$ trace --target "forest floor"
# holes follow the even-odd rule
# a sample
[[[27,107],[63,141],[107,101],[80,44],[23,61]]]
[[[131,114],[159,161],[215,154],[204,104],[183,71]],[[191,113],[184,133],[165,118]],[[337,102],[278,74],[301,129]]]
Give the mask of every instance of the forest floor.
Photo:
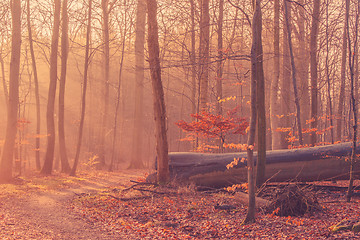
[[[348,181],[328,182],[317,182],[316,185],[330,185],[336,187],[324,188],[311,191],[317,199],[321,206],[321,211],[308,213],[300,217],[277,216],[272,212],[259,209],[254,224],[241,225],[247,209],[231,191],[196,191],[193,186],[179,186],[175,184],[164,186],[155,186],[142,182],[145,178],[145,171],[125,170],[114,173],[100,172],[88,172],[80,174],[76,177],[70,177],[60,174],[48,177],[34,176],[19,178],[12,184],[0,185],[0,239],[360,239],[360,234],[350,231],[330,232],[329,227],[345,219],[360,221],[360,198],[355,196],[349,204],[345,200],[345,187]],[[355,187],[360,184],[360,180],[356,180]]]

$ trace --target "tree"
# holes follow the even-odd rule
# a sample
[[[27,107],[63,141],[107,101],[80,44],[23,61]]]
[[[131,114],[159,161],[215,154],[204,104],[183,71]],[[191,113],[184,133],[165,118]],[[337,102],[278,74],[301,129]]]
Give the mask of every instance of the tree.
[[[40,141],[41,119],[40,98],[39,89],[39,85],[37,69],[35,54],[33,44],[33,40],[31,24],[30,17],[31,13],[30,12],[30,0],[27,0],[27,22],[29,41],[30,52],[32,61],[32,67],[34,78],[35,89],[36,107],[36,137],[35,148],[36,166],[37,170],[41,170],[40,157]]]
[[[21,0],[12,0],[11,3],[12,22],[11,59],[10,68],[9,91],[9,97],[8,102],[9,106],[7,110],[7,119],[6,136],[3,150],[1,158],[0,173],[0,183],[9,182],[12,178],[12,172],[13,158],[15,143],[17,128],[18,118],[17,120],[19,97],[19,84],[20,62],[21,38]]]
[[[218,47],[217,45],[218,51],[217,74],[216,84],[217,98],[216,109],[217,107],[217,114],[222,114],[222,109],[221,102],[218,100],[222,99],[222,86],[223,80],[222,82],[223,74],[223,50],[224,52],[223,45],[223,22],[224,0],[220,0],[219,3],[219,9],[218,24],[217,22],[218,27],[217,31],[218,41]]]
[[[161,71],[159,55],[158,29],[156,13],[157,14],[157,0],[147,0],[148,18],[148,35],[149,63],[150,68],[151,78],[153,93],[154,111],[155,121],[156,141],[157,163],[158,170],[157,175],[157,182],[162,183],[167,182],[169,178],[168,152],[168,148],[166,128],[166,110],[165,106],[164,95],[161,78]]]
[[[350,2],[349,0],[345,0],[345,7],[344,24],[342,40],[342,45],[341,52],[342,50],[341,63],[341,72],[340,83],[339,96],[337,113],[336,130],[336,141],[341,141],[342,139],[342,128],[343,112],[345,100],[345,87],[346,69],[347,47],[347,31],[348,25],[347,27],[348,22],[347,20],[349,17],[349,11],[350,7],[349,6]]]
[[[210,28],[209,5],[209,0],[199,0],[201,8],[200,32],[199,56],[200,61],[199,62],[200,67],[199,74],[200,75],[199,80],[199,89],[200,95],[199,97],[200,101],[199,105],[200,111],[207,111],[208,93],[208,87],[209,65],[209,42]]]
[[[81,146],[82,142],[83,128],[85,118],[86,102],[87,87],[88,77],[88,70],[90,62],[89,59],[90,58],[89,53],[90,49],[91,27],[92,5],[92,0],[89,0],[88,13],[88,18],[86,36],[85,57],[84,65],[83,86],[82,94],[81,109],[81,114],[80,121],[78,138],[75,157],[74,160],[74,164],[71,170],[70,175],[75,177],[79,159]]]
[[[353,49],[352,48],[349,23],[349,17],[347,14],[346,22],[347,30],[346,28],[348,42],[349,60],[350,79],[351,81],[351,108],[353,115],[353,130],[352,149],[350,163],[350,173],[348,189],[346,197],[348,203],[350,202],[353,192],[353,184],[355,172],[356,158],[357,158],[356,154],[357,142],[357,131],[358,125],[357,127],[358,122],[357,117],[357,109],[355,95],[355,59],[356,61],[355,53],[357,50],[358,38],[360,7],[360,3],[357,1],[357,8],[355,20],[354,38]]]
[[[65,100],[65,92],[66,74],[67,70],[68,48],[68,19],[67,0],[63,0],[62,13],[62,25],[61,48],[61,71],[59,89],[59,110],[58,108],[59,115],[58,124],[59,144],[59,148],[62,172],[66,173],[70,173],[71,169],[68,161],[67,152],[65,141],[65,131],[64,126],[65,118],[64,114]]]
[[[212,138],[217,139],[221,146],[224,146],[226,137],[231,134],[238,134],[245,135],[248,123],[244,118],[236,116],[236,109],[228,111],[226,116],[219,114],[212,114],[207,112],[203,112],[198,114],[190,114],[195,120],[188,123],[182,120],[175,123],[178,126],[183,130],[189,133],[190,138],[195,138],[199,137],[207,139]]]
[[[263,58],[262,35],[262,24],[261,1],[256,1],[254,8],[254,16],[253,24],[256,26],[253,26],[253,36],[255,44],[254,48],[255,54],[255,60],[256,82],[256,94],[257,122],[258,138],[257,142],[258,146],[258,151],[256,171],[256,184],[259,188],[265,181],[266,154],[266,123],[265,100],[265,83],[263,67]]]
[[[134,138],[132,148],[132,159],[131,163],[130,168],[143,168],[142,156],[143,140],[142,142],[143,136],[143,105],[144,65],[144,56],[145,34],[146,12],[146,4],[143,0],[138,0],[136,18],[135,57],[135,103],[134,126],[133,134]]]
[[[103,70],[104,104],[102,120],[101,133],[101,141],[100,145],[101,149],[100,150],[99,163],[98,168],[101,168],[105,166],[106,161],[105,157],[106,157],[105,151],[106,133],[108,123],[109,89],[110,59],[110,47],[109,24],[109,0],[101,0],[102,15],[102,26],[103,48]]]
[[[48,95],[47,111],[46,115],[47,123],[47,146],[46,150],[44,163],[43,167],[41,171],[42,174],[52,174],[52,169],[54,156],[55,140],[55,132],[54,111],[56,90],[57,80],[57,61],[58,53],[57,55],[59,38],[60,20],[60,16],[61,0],[54,0],[55,4],[54,15],[54,20],[52,36],[51,44],[50,61],[50,81]]]
[[[281,140],[281,134],[277,129],[279,126],[279,120],[277,116],[279,116],[278,105],[279,104],[278,97],[278,92],[280,76],[280,0],[275,0],[274,3],[274,66],[274,74],[271,82],[270,95],[270,116],[272,143],[272,150],[281,149],[280,138]]]
[[[310,36],[310,61],[311,83],[311,129],[317,129],[318,127],[318,89],[318,82],[317,47],[318,43],[317,42],[319,28],[320,14],[320,6],[321,0],[313,1],[313,5],[312,22]],[[310,142],[314,147],[317,141],[316,136],[316,132],[312,130],[310,138]]]
[[[291,34],[291,30],[289,22],[287,3],[286,5],[285,1],[287,0],[284,0],[285,20],[287,30],[288,38],[287,36],[290,55],[290,56],[292,71],[292,81],[293,85],[295,102],[296,108],[296,116],[298,129],[299,145],[303,145],[302,131],[301,118],[300,104],[299,100],[298,93],[296,78],[296,71],[294,55],[293,50]]]
[[[250,92],[251,96],[251,109],[250,128],[248,138],[247,158],[248,176],[248,186],[249,202],[248,207],[247,214],[243,223],[245,224],[255,222],[255,191],[256,185],[254,175],[254,167],[253,150],[255,142],[256,124],[258,109],[259,105],[257,95],[257,89],[258,91],[257,82],[263,77],[263,73],[262,58],[262,36],[261,38],[262,25],[261,0],[254,0],[254,11],[252,23],[252,36],[251,59],[251,88]],[[260,131],[264,131],[267,129],[263,129]]]

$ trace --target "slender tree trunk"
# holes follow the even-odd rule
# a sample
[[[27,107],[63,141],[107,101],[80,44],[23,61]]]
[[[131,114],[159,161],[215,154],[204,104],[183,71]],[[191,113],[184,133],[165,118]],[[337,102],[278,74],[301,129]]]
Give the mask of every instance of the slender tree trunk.
[[[329,117],[331,130],[330,128],[330,134],[331,144],[334,144],[334,129],[332,128],[333,126],[333,111],[332,106],[331,87],[329,67],[329,40],[330,39],[326,38],[326,52],[325,69],[326,75],[327,89],[328,105],[329,103],[328,109],[329,107]],[[329,0],[327,0],[326,3],[326,36],[329,36]]]
[[[320,14],[320,10],[321,0],[317,0],[319,1],[314,1],[312,17],[312,23],[310,37],[310,61],[311,83],[311,129],[317,129],[318,127],[318,80],[317,57],[317,41],[319,28]],[[310,142],[314,147],[317,141],[316,136],[316,132],[312,132],[310,136]]]
[[[115,155],[116,153],[116,143],[117,137],[116,139],[117,133],[118,117],[120,105],[121,91],[122,74],[125,51],[125,48],[127,32],[127,15],[125,11],[124,16],[125,22],[123,28],[124,26],[124,29],[122,41],[122,46],[121,53],[120,66],[118,79],[117,92],[117,97],[115,111],[115,116],[113,130],[113,138],[112,153],[111,162],[109,167],[109,171],[113,171]]]
[[[360,3],[357,1],[357,8],[355,20],[354,39],[354,47],[353,51],[351,42],[349,22],[349,15],[346,19],[347,31],[348,46],[349,54],[349,63],[351,86],[351,105],[353,116],[353,140],[352,138],[353,143],[351,156],[350,163],[350,173],[348,189],[346,197],[347,202],[350,202],[351,198],[353,194],[353,184],[355,172],[356,158],[357,158],[356,154],[357,140],[357,123],[358,125],[357,116],[357,109],[355,95],[355,72],[354,70],[356,57],[355,56],[355,52],[357,52],[358,44],[358,31],[360,8]]]
[[[285,3],[288,9],[288,16],[287,14],[288,19],[283,22],[283,65],[282,63],[283,69],[283,73],[281,85],[281,113],[282,117],[280,120],[282,128],[289,128],[291,124],[290,121],[290,113],[292,113],[292,103],[290,99],[291,93],[289,87],[291,84],[290,80],[291,78],[291,67],[290,60],[289,45],[287,29],[286,25],[286,21],[288,21],[291,27],[291,16],[292,16],[290,3],[286,1]],[[289,132],[281,132],[281,144],[282,148],[286,148],[290,144],[285,140]]]
[[[62,172],[66,173],[70,173],[71,169],[68,160],[65,139],[65,131],[64,126],[65,118],[64,114],[65,100],[65,93],[66,73],[67,69],[68,47],[68,21],[67,4],[67,0],[63,0],[62,13],[62,25],[61,48],[61,71],[59,87],[59,108],[58,110],[59,114],[58,125],[59,143],[59,147],[61,163]]]
[[[8,108],[9,102],[9,95],[6,82],[5,73],[5,69],[4,62],[1,51],[0,53],[0,61],[2,74],[2,78],[3,82],[2,80],[4,94],[5,98],[6,107]]]
[[[41,173],[47,175],[52,173],[53,161],[54,157],[55,139],[55,127],[54,114],[55,100],[57,80],[57,60],[58,54],[57,54],[59,38],[60,16],[61,0],[55,0],[54,19],[54,23],[52,39],[51,45],[50,60],[50,81],[48,95],[47,112],[46,117],[47,115],[47,135],[48,133],[47,142],[47,146],[44,163]]]
[[[210,29],[209,4],[209,0],[199,0],[201,4],[201,9],[200,32],[200,42],[199,46],[200,50],[199,49],[200,69],[199,73],[200,75],[199,79],[200,93],[200,101],[199,105],[200,111],[207,111],[208,95],[208,86],[209,64],[209,51]]]
[[[336,141],[341,141],[342,139],[342,132],[343,127],[342,124],[344,112],[343,111],[345,100],[345,86],[346,72],[347,40],[347,32],[346,34],[348,21],[347,20],[349,16],[349,8],[350,1],[348,0],[344,0],[346,8],[345,6],[344,24],[342,44],[342,48],[341,67],[340,88],[339,93],[339,99],[337,112],[336,135]]]
[[[255,53],[256,81],[256,98],[257,122],[258,138],[257,140],[258,150],[256,170],[256,184],[259,188],[265,181],[266,155],[266,123],[265,100],[265,83],[263,67],[263,58],[262,35],[262,25],[261,0],[256,1],[253,24],[253,40],[255,45],[254,49]]]
[[[144,56],[145,34],[146,12],[146,2],[142,0],[139,0],[137,5],[136,26],[135,53],[135,106],[134,123],[133,134],[132,157],[130,168],[143,168],[144,166],[142,159],[143,147],[143,108],[144,103],[143,102],[144,68]]]
[[[110,40],[109,33],[109,0],[101,0],[101,4],[103,16],[102,28],[103,38],[103,61],[104,67],[103,71],[104,91],[104,99],[103,116],[101,130],[101,137],[99,163],[98,168],[103,168],[106,163],[106,133],[108,125],[108,119],[109,97],[109,85],[110,63],[110,53],[109,38]]]
[[[220,0],[219,3],[219,11],[218,24],[217,22],[218,27],[217,31],[218,41],[218,47],[217,45],[218,51],[217,74],[216,88],[217,94],[216,112],[220,115],[222,114],[222,105],[220,101],[218,100],[222,99],[222,91],[223,63],[223,18],[224,4],[224,0]]]
[[[306,12],[303,6],[304,4],[304,0],[300,0],[298,1],[302,6],[297,5],[298,11],[299,12],[298,17],[298,26],[299,30],[298,39],[299,43],[298,44],[298,62],[297,60],[298,65],[297,70],[299,82],[299,95],[298,93],[300,104],[302,114],[300,115],[301,120],[301,127],[305,128],[307,121],[310,117],[310,112],[309,107],[310,103],[309,80],[309,55],[307,46],[305,30]],[[303,136],[303,140],[305,145],[309,143],[309,136]]]
[[[12,0],[12,6],[11,10],[12,16],[12,26],[11,59],[10,68],[9,91],[9,105],[8,109],[6,133],[5,141],[2,153],[0,167],[0,183],[9,182],[12,178],[13,155],[14,151],[17,128],[17,116],[19,100],[19,79],[20,61],[21,39],[21,0]]]
[[[248,183],[249,201],[247,213],[246,217],[243,224],[246,224],[255,222],[255,186],[254,169],[253,150],[255,142],[257,113],[258,113],[257,107],[260,105],[256,103],[258,99],[257,97],[258,93],[257,92],[257,82],[263,74],[262,69],[262,62],[259,61],[258,57],[263,55],[258,55],[262,50],[261,32],[262,30],[262,22],[261,5],[260,7],[261,0],[255,0],[254,12],[252,24],[252,37],[251,60],[251,110],[250,127],[248,139],[248,146],[247,150],[248,162],[247,166],[248,168]]]
[[[90,42],[91,34],[91,27],[92,5],[92,0],[89,0],[88,13],[88,21],[87,26],[86,41],[85,58],[84,65],[83,86],[82,92],[81,113],[80,121],[78,138],[75,157],[73,166],[70,173],[71,176],[75,176],[79,160],[80,152],[82,143],[83,127],[85,118],[86,102],[86,96],[88,79],[89,57]]]
[[[190,55],[191,71],[191,76],[192,82],[191,80],[192,90],[191,94],[192,106],[192,114],[195,114],[197,109],[196,104],[197,103],[196,98],[196,50],[195,43],[196,45],[195,32],[195,5],[194,0],[190,0],[191,10],[191,51]]]
[[[296,108],[296,116],[298,129],[299,145],[303,145],[302,131],[301,118],[300,104],[299,100],[298,93],[296,78],[296,72],[295,61],[293,51],[291,34],[291,30],[289,22],[288,11],[286,0],[284,0],[285,20],[285,22],[287,30],[288,38],[287,36],[288,41],[290,57],[292,70],[292,81],[293,85],[295,102]]]
[[[151,77],[153,92],[154,106],[154,110],[156,130],[156,135],[157,163],[158,169],[157,180],[160,184],[166,182],[169,180],[168,149],[166,127],[166,110],[165,106],[164,95],[161,78],[161,71],[159,55],[158,30],[156,14],[157,14],[157,0],[147,0],[148,16],[148,40],[149,58],[149,62]]]
[[[40,103],[39,84],[37,70],[36,60],[34,50],[33,44],[32,31],[30,17],[30,0],[27,0],[27,23],[29,39],[29,43],[30,51],[32,62],[32,66],[34,77],[35,90],[36,108],[36,135],[35,150],[36,166],[37,170],[41,170],[40,157],[40,140],[41,120],[41,116]]]
[[[280,143],[281,135],[279,131],[276,130],[279,128],[279,113],[278,108],[279,110],[278,92],[280,77],[280,4],[279,0],[275,0],[274,5],[274,66],[274,75],[272,79],[270,91],[270,116],[271,122],[270,120],[271,125],[272,147],[273,150],[280,149],[282,147]]]

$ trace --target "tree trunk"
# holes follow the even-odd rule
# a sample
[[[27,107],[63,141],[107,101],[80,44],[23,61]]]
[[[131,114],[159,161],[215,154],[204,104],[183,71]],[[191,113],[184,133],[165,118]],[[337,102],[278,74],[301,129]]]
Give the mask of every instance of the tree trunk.
[[[58,125],[59,143],[59,147],[61,163],[62,172],[66,173],[70,173],[71,169],[68,160],[66,147],[65,140],[65,132],[64,125],[65,119],[64,115],[65,99],[65,93],[66,73],[67,69],[68,47],[68,21],[67,4],[67,0],[63,0],[62,13],[62,25],[61,48],[61,73],[59,87],[59,106],[58,113],[59,111]]]
[[[30,0],[27,0],[27,23],[29,39],[29,43],[30,51],[32,62],[32,67],[33,71],[35,88],[36,108],[36,134],[35,151],[36,165],[36,169],[39,170],[41,169],[40,158],[40,139],[41,121],[41,117],[40,102],[39,85],[38,78],[36,61],[33,44],[32,31],[30,17]]]
[[[9,88],[9,97],[8,102],[9,106],[8,109],[6,133],[5,141],[2,154],[0,166],[0,183],[8,182],[12,179],[12,175],[13,155],[14,151],[17,128],[17,117],[19,98],[19,74],[20,68],[21,34],[21,0],[12,0],[12,6],[11,10],[12,16],[12,38],[10,71]]]
[[[209,5],[209,0],[199,0],[201,7],[200,33],[199,55],[200,63],[199,79],[200,83],[199,82],[200,90],[200,101],[199,105],[200,111],[207,111],[208,95],[208,86],[209,64],[209,44],[210,28]]]
[[[160,183],[168,182],[169,178],[169,173],[168,148],[166,128],[166,110],[165,106],[164,95],[161,78],[161,71],[159,55],[158,30],[156,13],[157,14],[157,0],[147,0],[148,16],[148,40],[149,58],[149,62],[151,77],[153,91],[154,107],[154,111],[156,130],[156,134],[157,164],[158,168],[157,181]]]
[[[251,110],[250,127],[248,139],[247,157],[248,176],[248,183],[249,203],[246,217],[243,224],[246,224],[255,222],[255,188],[254,167],[253,150],[255,142],[257,111],[258,104],[256,104],[257,100],[257,81],[261,75],[262,67],[262,62],[259,62],[258,57],[258,53],[259,49],[262,49],[261,37],[262,21],[261,8],[260,4],[262,0],[257,0],[253,2],[255,2],[253,19],[252,24],[252,37],[251,60]]]
[[[4,94],[5,98],[6,107],[8,108],[9,102],[8,103],[9,99],[9,95],[6,82],[5,74],[5,70],[4,61],[2,56],[2,52],[0,52],[0,61],[2,74],[2,78],[3,82],[2,80]]]
[[[47,146],[44,163],[41,173],[47,175],[52,173],[53,161],[54,157],[55,137],[55,129],[54,114],[55,100],[57,80],[57,61],[58,53],[57,55],[58,48],[59,36],[60,18],[61,0],[55,0],[54,19],[54,24],[51,44],[50,61],[50,81],[48,94],[47,113],[46,115],[47,119]]]
[[[345,86],[346,72],[347,40],[347,25],[348,23],[346,19],[348,19],[349,15],[349,0],[345,0],[345,5],[346,7],[344,19],[344,24],[342,44],[342,48],[341,67],[340,88],[339,93],[339,98],[337,114],[336,133],[336,141],[341,141],[342,139],[342,133],[343,125],[342,127],[343,115],[343,111],[345,100]]]
[[[266,155],[266,123],[265,100],[265,83],[263,67],[263,58],[262,35],[262,16],[261,9],[260,5],[261,1],[259,1],[255,4],[258,9],[255,9],[253,24],[255,24],[253,27],[253,35],[255,47],[255,57],[256,85],[257,123],[258,123],[257,128],[258,132],[257,134],[258,158],[256,168],[256,185],[259,187],[264,183],[265,179]]]
[[[319,27],[320,15],[320,6],[321,0],[317,0],[319,1],[314,1],[312,17],[312,23],[310,37],[310,61],[311,83],[311,128],[317,130],[318,126],[318,87],[318,83],[317,54],[317,40]],[[310,137],[310,144],[314,146],[317,142],[316,135],[316,131],[312,131]]]
[[[101,0],[101,4],[103,16],[102,28],[103,38],[103,67],[104,67],[103,71],[104,91],[104,96],[103,94],[104,99],[103,116],[101,130],[101,137],[100,148],[101,146],[99,157],[99,163],[98,168],[103,168],[106,163],[106,134],[108,123],[108,118],[109,96],[109,84],[110,62],[109,29],[109,0]]]
[[[91,34],[91,24],[92,4],[92,0],[89,0],[88,13],[88,19],[86,37],[86,44],[85,55],[84,68],[83,83],[81,109],[81,113],[79,129],[78,139],[74,161],[74,164],[71,170],[70,175],[75,177],[79,159],[82,141],[83,129],[84,122],[85,118],[86,100],[87,85],[88,79],[89,57],[90,42]]]
[[[285,20],[285,22],[287,30],[288,38],[287,36],[289,49],[291,63],[292,71],[292,81],[293,85],[295,102],[296,108],[296,116],[298,129],[298,133],[299,143],[301,147],[303,144],[302,131],[301,118],[300,120],[301,115],[300,108],[300,104],[299,100],[298,93],[296,78],[296,72],[295,61],[293,51],[291,34],[291,30],[289,22],[288,11],[286,0],[284,0]]]
[[[190,59],[191,69],[191,73],[192,85],[191,83],[192,89],[191,93],[192,107],[192,114],[194,114],[197,112],[196,109],[197,104],[196,97],[196,50],[195,43],[196,45],[195,32],[195,5],[194,0],[190,0],[191,10],[191,48]]]
[[[284,21],[283,24],[283,69],[283,73],[281,85],[281,114],[282,116],[280,120],[282,128],[287,128],[291,127],[290,118],[292,111],[292,105],[290,99],[291,92],[289,88],[290,84],[291,74],[291,69],[288,37],[287,29],[286,25],[286,21]],[[290,143],[287,142],[286,139],[288,132],[281,132],[281,139],[280,143],[283,149],[287,148]],[[286,1],[285,3],[288,9],[288,21],[291,27],[291,15],[292,17],[290,3]]]
[[[349,63],[350,75],[351,85],[350,83],[351,91],[351,108],[353,115],[353,124],[352,128],[353,128],[352,150],[350,162],[350,172],[348,189],[346,197],[347,202],[351,202],[350,201],[353,194],[353,184],[355,176],[355,168],[357,155],[356,157],[357,134],[357,123],[358,125],[357,116],[357,111],[355,95],[355,70],[354,72],[356,56],[355,58],[355,52],[357,52],[358,36],[359,15],[360,13],[360,3],[357,1],[357,8],[355,20],[354,39],[354,47],[353,51],[351,42],[349,22],[349,18],[348,14],[346,19],[347,33],[348,42],[349,58]]]
[[[122,74],[125,51],[125,48],[127,32],[128,28],[127,23],[127,15],[125,11],[124,16],[124,27],[123,25],[124,30],[123,34],[122,43],[121,55],[119,71],[118,80],[117,91],[117,95],[115,111],[115,116],[113,130],[113,136],[112,155],[111,160],[109,168],[109,171],[113,171],[115,157],[116,151],[116,143],[117,137],[116,139],[117,133],[118,117],[120,105],[121,91]]]
[[[135,53],[135,104],[134,125],[133,134],[132,157],[130,168],[143,168],[144,166],[142,159],[143,147],[143,114],[143,101],[144,79],[144,56],[145,34],[146,12],[146,2],[139,0],[137,5],[136,26]]]
[[[274,66],[274,75],[272,79],[270,91],[270,111],[272,144],[272,150],[281,149],[280,138],[281,140],[281,135],[279,131],[277,131],[279,127],[279,117],[278,119],[279,113],[278,109],[279,104],[278,97],[278,92],[280,76],[280,4],[279,0],[275,0],[274,5]]]
[[[223,31],[223,18],[224,4],[224,0],[220,0],[219,3],[219,11],[218,24],[217,22],[218,27],[217,31],[218,41],[218,47],[217,45],[218,51],[217,74],[216,88],[217,96],[216,109],[216,113],[220,115],[222,114],[222,105],[220,101],[218,100],[222,99],[222,91],[223,63],[223,35],[222,37]]]
[[[298,72],[297,70],[299,82],[299,98],[302,115],[300,116],[301,120],[301,127],[305,128],[307,121],[310,117],[310,112],[309,107],[310,103],[309,80],[308,67],[309,69],[309,55],[307,45],[305,30],[306,12],[303,6],[304,4],[304,0],[300,0],[299,2],[301,6],[297,5],[298,11],[299,12],[298,17],[298,26],[299,30],[298,39],[299,43],[298,44],[298,56],[297,60],[298,68],[297,66]],[[309,136],[303,136],[303,140],[305,145],[309,143]]]

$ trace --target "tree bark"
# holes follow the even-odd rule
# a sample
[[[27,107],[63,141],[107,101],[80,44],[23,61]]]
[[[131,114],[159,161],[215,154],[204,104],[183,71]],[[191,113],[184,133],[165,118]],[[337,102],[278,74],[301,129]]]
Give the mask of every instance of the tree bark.
[[[351,93],[350,95],[351,99],[351,108],[353,115],[353,124],[352,128],[353,128],[352,150],[350,162],[350,172],[348,189],[346,197],[347,202],[350,202],[351,198],[353,194],[353,184],[355,176],[355,172],[356,158],[357,132],[358,125],[357,116],[357,109],[355,95],[355,70],[354,72],[356,56],[355,58],[355,52],[357,52],[358,36],[359,15],[360,13],[360,3],[357,1],[357,8],[355,20],[354,39],[354,47],[353,51],[351,42],[349,22],[349,15],[346,19],[347,31],[348,46],[349,54],[349,61],[350,77],[351,83],[350,81]]]
[[[59,145],[60,156],[61,164],[61,171],[65,173],[70,173],[71,169],[69,164],[65,140],[65,130],[64,126],[65,118],[64,114],[65,102],[65,94],[66,74],[67,70],[68,48],[68,19],[67,0],[63,0],[62,13],[62,25],[61,48],[61,71],[59,87],[59,106],[58,113],[59,111],[58,123]]]
[[[218,26],[217,32],[218,40],[218,47],[217,45],[218,51],[217,74],[216,85],[217,98],[216,107],[216,113],[220,115],[222,114],[222,105],[220,101],[218,100],[222,99],[222,86],[223,80],[222,82],[223,72],[223,22],[224,1],[224,0],[220,0],[219,3],[219,13],[217,26]],[[222,146],[220,146],[221,150]]]
[[[291,124],[290,121],[290,113],[292,113],[292,106],[290,98],[291,94],[289,87],[291,84],[290,80],[291,78],[291,67],[290,60],[289,45],[287,29],[286,25],[286,21],[288,21],[291,27],[292,12],[291,8],[290,3],[286,1],[285,3],[288,9],[288,16],[287,14],[288,19],[283,22],[283,65],[282,63],[283,68],[282,70],[283,74],[281,84],[281,116],[282,116],[280,120],[282,128],[289,128]],[[287,148],[289,144],[286,140],[288,132],[281,132],[281,139],[280,143],[283,149]]]
[[[339,99],[337,112],[336,131],[336,141],[341,141],[342,139],[342,133],[343,125],[342,127],[343,115],[343,111],[345,100],[345,84],[346,72],[347,40],[347,32],[346,32],[348,27],[347,25],[348,23],[346,19],[348,19],[349,15],[349,6],[350,2],[349,0],[345,0],[345,7],[344,24],[342,44],[342,48],[341,67],[340,88],[339,93]]]
[[[104,95],[103,94],[104,99],[103,116],[101,130],[101,137],[100,148],[101,146],[99,157],[99,163],[98,168],[103,168],[106,163],[106,134],[108,123],[108,119],[109,97],[109,85],[110,63],[110,47],[109,42],[110,38],[109,33],[109,0],[101,0],[101,4],[103,17],[102,27],[103,41],[103,67]]]
[[[86,44],[85,55],[84,68],[83,83],[81,107],[81,114],[80,121],[78,138],[75,157],[74,160],[74,164],[71,170],[70,174],[71,176],[75,176],[76,174],[80,153],[82,143],[83,127],[85,118],[86,102],[87,85],[88,79],[88,70],[90,61],[89,60],[90,39],[91,37],[91,27],[92,5],[92,0],[89,0],[88,13],[88,19],[86,37]]]
[[[9,90],[8,109],[6,133],[5,141],[2,153],[1,161],[0,166],[0,183],[8,182],[11,181],[12,177],[13,155],[14,151],[17,128],[17,117],[19,98],[19,85],[20,63],[21,39],[21,0],[12,0],[12,6],[11,10],[12,18],[12,25],[11,56],[10,69]]]
[[[256,7],[254,15],[253,26],[253,31],[255,58],[256,63],[255,64],[256,77],[255,78],[256,84],[257,124],[257,131],[258,158],[256,168],[256,186],[259,187],[264,183],[265,179],[266,157],[266,123],[265,100],[265,83],[263,65],[263,58],[262,35],[262,19],[261,6],[260,8],[261,1],[256,2]]]
[[[209,0],[199,0],[201,4],[201,9],[200,32],[200,40],[199,49],[200,69],[199,73],[200,77],[199,76],[200,85],[199,83],[200,89],[200,97],[199,95],[200,100],[199,107],[201,112],[203,111],[207,111],[208,95],[208,87],[209,65],[209,44],[210,28],[209,5]]]
[[[156,140],[157,164],[158,168],[157,181],[160,183],[168,182],[169,178],[169,173],[168,148],[166,128],[166,110],[165,106],[164,95],[161,78],[161,71],[159,55],[158,30],[156,13],[157,14],[157,0],[147,0],[148,16],[148,40],[149,58],[149,62],[151,77],[153,93],[154,107],[154,111],[156,130]]]
[[[54,21],[52,37],[51,45],[50,60],[50,81],[48,95],[47,111],[46,115],[47,119],[47,135],[48,133],[47,142],[47,147],[43,167],[41,171],[42,174],[48,175],[52,173],[53,161],[54,157],[55,139],[55,129],[54,114],[55,100],[57,80],[57,61],[58,53],[57,55],[59,38],[60,18],[61,0],[54,0],[55,4],[54,15]]]
[[[320,14],[320,6],[321,0],[317,0],[319,1],[314,1],[312,17],[312,23],[310,37],[310,61],[311,83],[311,129],[317,129],[318,127],[318,85],[317,52],[317,41],[319,28]],[[311,145],[315,146],[316,142],[317,142],[316,131],[312,131],[310,137],[310,141]]]
[[[37,70],[36,60],[34,51],[33,42],[32,31],[30,17],[30,0],[27,0],[27,23],[29,39],[29,43],[30,51],[32,62],[32,66],[34,78],[35,91],[36,105],[36,132],[35,153],[36,165],[36,169],[39,170],[41,169],[40,158],[40,142],[41,120],[41,114],[40,103],[39,84]]]
[[[261,11],[261,5],[260,7],[261,0],[255,0],[254,12],[252,24],[252,37],[251,60],[251,110],[250,127],[248,139],[247,157],[248,177],[248,184],[249,202],[248,207],[247,214],[243,223],[246,224],[255,222],[255,205],[256,207],[255,198],[255,188],[254,167],[253,150],[255,142],[257,111],[258,104],[257,103],[257,83],[258,79],[261,74],[262,67],[261,66],[262,62],[259,63],[258,58],[257,52],[261,46],[261,18],[262,20]]]
[[[144,116],[143,109],[144,75],[144,56],[145,34],[146,12],[146,4],[143,0],[139,0],[137,5],[136,24],[135,54],[135,106],[134,121],[133,136],[134,138],[132,148],[132,160],[129,168],[143,168],[144,166],[142,159],[143,147],[143,114]]]
[[[272,150],[281,149],[280,138],[281,140],[281,135],[279,131],[277,131],[279,127],[279,117],[278,119],[279,113],[278,109],[279,104],[278,97],[278,92],[280,77],[280,4],[279,0],[275,0],[274,5],[274,66],[274,75],[272,79],[270,91],[270,116],[272,143]]]
[[[291,63],[292,71],[292,81],[293,85],[295,102],[296,108],[296,116],[298,129],[298,133],[299,143],[301,147],[303,144],[302,131],[301,118],[300,104],[298,94],[297,84],[296,77],[296,72],[295,61],[293,51],[291,34],[291,30],[289,22],[288,11],[286,0],[284,0],[285,20],[285,22],[287,30],[288,38],[287,36],[289,49]]]

